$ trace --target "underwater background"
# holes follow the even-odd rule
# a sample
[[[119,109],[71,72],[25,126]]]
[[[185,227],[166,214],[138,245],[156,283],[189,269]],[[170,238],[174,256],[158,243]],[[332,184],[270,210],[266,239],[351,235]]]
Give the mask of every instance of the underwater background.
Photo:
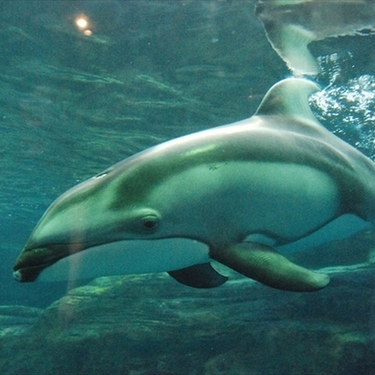
[[[0,208],[2,215],[0,226],[0,374],[38,374],[199,375],[282,375],[299,374],[370,375],[375,373],[375,297],[374,292],[375,230],[367,228],[344,239],[292,254],[299,263],[312,268],[330,267],[332,280],[328,288],[312,294],[291,293],[274,290],[234,274],[224,286],[211,290],[195,290],[179,284],[165,274],[100,278],[95,281],[18,284],[12,279],[12,266],[36,224],[50,203],[69,188],[128,156],[160,142],[197,131],[247,118],[253,114],[267,90],[275,83],[291,75],[284,63],[272,49],[254,12],[255,1],[154,1],[96,0],[70,1],[51,0],[47,1],[0,1],[0,153],[1,161]],[[312,43],[311,48],[321,67],[321,73],[314,79],[324,90],[311,97],[311,105],[317,117],[328,129],[375,160],[375,37],[369,35],[332,38]],[[89,24],[80,27],[76,21],[85,18]]]

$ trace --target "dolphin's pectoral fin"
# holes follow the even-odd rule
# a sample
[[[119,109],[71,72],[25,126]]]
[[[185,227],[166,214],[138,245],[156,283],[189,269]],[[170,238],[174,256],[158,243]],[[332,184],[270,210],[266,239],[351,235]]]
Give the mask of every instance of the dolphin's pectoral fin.
[[[180,283],[191,287],[200,288],[212,288],[217,287],[225,283],[228,278],[220,274],[215,270],[213,268],[210,263],[205,263],[196,265],[182,269],[168,272],[171,277],[172,277]]]
[[[284,290],[301,292],[318,290],[328,285],[329,281],[329,276],[306,269],[291,262],[271,247],[265,245],[252,243],[240,243],[219,252],[211,251],[210,256],[219,262],[248,277],[251,278],[271,287]]]

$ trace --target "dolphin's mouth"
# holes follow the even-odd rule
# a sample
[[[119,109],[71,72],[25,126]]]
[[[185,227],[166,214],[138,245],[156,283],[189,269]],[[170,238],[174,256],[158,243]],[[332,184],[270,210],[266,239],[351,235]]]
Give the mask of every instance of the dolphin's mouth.
[[[35,281],[43,270],[49,267],[63,258],[72,254],[71,247],[64,244],[56,244],[34,248],[25,248],[17,259],[13,267],[13,276],[16,281],[21,282],[30,282]],[[77,246],[77,252],[83,249],[83,245]]]
[[[27,267],[14,270],[13,275],[14,279],[19,282],[32,282],[36,280],[41,272],[46,268],[52,264],[51,262],[50,264],[46,264],[39,266]]]

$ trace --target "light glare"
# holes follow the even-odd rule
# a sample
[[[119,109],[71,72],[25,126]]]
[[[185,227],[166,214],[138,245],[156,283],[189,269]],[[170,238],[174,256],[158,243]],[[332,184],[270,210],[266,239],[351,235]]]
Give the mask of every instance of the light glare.
[[[83,29],[87,27],[88,26],[88,22],[87,19],[83,18],[84,17],[80,17],[76,19],[76,23],[77,27],[80,27],[78,28]]]

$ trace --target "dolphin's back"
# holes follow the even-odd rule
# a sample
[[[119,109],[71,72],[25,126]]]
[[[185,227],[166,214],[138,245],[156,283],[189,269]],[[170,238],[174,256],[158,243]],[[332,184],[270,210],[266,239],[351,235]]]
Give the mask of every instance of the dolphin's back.
[[[281,165],[291,169],[291,165],[313,169],[330,177],[337,187],[339,204],[336,215],[350,213],[374,222],[375,204],[375,167],[373,162],[358,151],[331,133],[320,124],[311,111],[308,102],[309,96],[319,88],[308,80],[294,78],[282,81],[274,86],[266,95],[254,116],[246,120],[196,133],[166,142],[139,153],[113,166],[111,170],[118,187],[117,191],[123,195],[122,199],[114,199],[115,205],[125,205],[129,202],[142,201],[154,187],[164,184],[165,180],[193,168],[201,168],[202,175],[206,171],[211,172],[220,166],[239,163],[257,163]],[[312,186],[318,188],[319,181],[311,181]]]

